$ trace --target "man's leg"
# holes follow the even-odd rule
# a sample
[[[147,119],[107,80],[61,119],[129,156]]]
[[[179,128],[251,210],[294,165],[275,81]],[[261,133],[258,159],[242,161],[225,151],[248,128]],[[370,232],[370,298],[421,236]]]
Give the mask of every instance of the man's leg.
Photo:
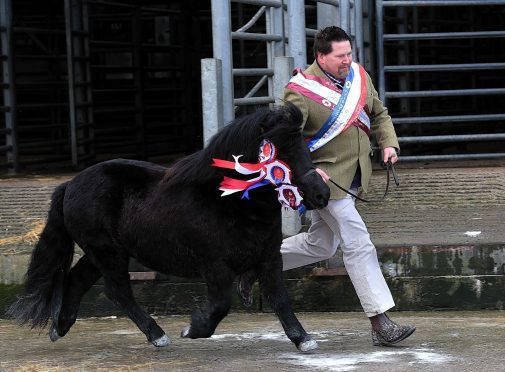
[[[387,345],[396,343],[408,337],[415,331],[415,327],[398,325],[388,318],[384,312],[395,305],[390,291],[380,269],[375,247],[371,241],[365,225],[361,217],[355,207],[354,198],[349,197],[330,202],[327,208],[321,211],[321,216],[333,230],[335,235],[339,236],[343,253],[344,264],[365,312],[371,321],[372,327],[372,339],[374,345]]]
[[[330,228],[320,216],[318,211],[312,211],[312,222],[308,232],[298,234],[283,240],[281,251],[284,271],[313,263],[332,257],[335,253],[339,243],[338,239]],[[253,302],[253,298],[252,287],[257,278],[255,271],[251,270],[240,275],[238,279],[237,287],[237,291],[241,299],[242,304],[247,307],[251,306]]]
[[[327,223],[319,213],[321,210],[312,212],[312,222],[308,232],[295,235],[283,240],[281,247],[281,251],[283,263],[283,271],[307,265],[332,257],[335,253],[339,244],[339,240]]]
[[[353,197],[349,196],[342,199],[331,200],[327,208],[320,210],[321,216],[332,229],[335,234],[340,237],[340,244],[343,254],[344,264],[365,312],[369,317],[382,313],[395,306],[392,296],[380,268],[375,247],[371,241],[365,225],[355,206]]]

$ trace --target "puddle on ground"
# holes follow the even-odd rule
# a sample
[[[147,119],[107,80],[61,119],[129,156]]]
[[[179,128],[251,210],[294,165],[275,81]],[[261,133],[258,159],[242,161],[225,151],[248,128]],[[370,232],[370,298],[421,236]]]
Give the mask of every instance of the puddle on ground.
[[[282,355],[278,360],[294,365],[319,369],[327,371],[339,372],[342,371],[352,371],[365,364],[370,363],[391,363],[408,361],[408,365],[425,364],[440,364],[448,362],[454,359],[449,355],[441,354],[429,349],[422,348],[420,349],[406,349],[395,351],[380,351],[364,354],[345,354],[341,353],[329,354],[310,354],[306,355],[293,353]]]

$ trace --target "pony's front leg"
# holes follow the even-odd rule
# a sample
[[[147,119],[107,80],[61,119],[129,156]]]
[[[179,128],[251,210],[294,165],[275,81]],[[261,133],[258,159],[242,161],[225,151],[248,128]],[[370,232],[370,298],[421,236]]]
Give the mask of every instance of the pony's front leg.
[[[181,333],[181,337],[188,338],[206,338],[212,336],[218,324],[228,313],[231,306],[231,299],[234,275],[227,267],[222,270],[216,270],[210,274],[206,275],[208,292],[208,297],[206,303],[202,306],[194,310],[191,317],[191,324],[185,327]]]
[[[287,336],[296,346],[300,351],[305,352],[318,348],[317,342],[308,335],[296,317],[292,309],[287,291],[282,276],[282,262],[279,255],[279,260],[274,260],[274,262],[266,262],[262,265],[262,269],[259,273],[259,279],[260,289],[267,302],[275,312],[279,319]]]

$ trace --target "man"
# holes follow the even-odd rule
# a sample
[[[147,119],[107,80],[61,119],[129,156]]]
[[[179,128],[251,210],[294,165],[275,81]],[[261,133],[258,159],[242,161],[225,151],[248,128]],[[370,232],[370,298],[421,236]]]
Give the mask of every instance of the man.
[[[316,33],[314,44],[314,63],[304,71],[297,69],[285,89],[284,100],[294,104],[303,112],[303,130],[315,164],[325,181],[328,176],[335,180],[344,188],[352,192],[367,192],[372,172],[370,134],[374,133],[383,154],[383,161],[395,163],[398,159],[399,146],[392,122],[387,110],[381,102],[369,76],[361,66],[352,61],[351,39],[343,29],[333,26],[321,30]],[[385,312],[395,305],[380,268],[375,247],[371,241],[365,225],[355,206],[355,198],[330,184],[331,196],[328,206],[312,213],[312,223],[308,231],[285,239],[282,245],[283,271],[331,258],[340,244],[343,254],[344,264],[366,314],[370,319],[372,327],[373,345],[387,345],[396,343],[408,337],[415,331],[415,327],[398,325],[388,318]],[[239,282],[239,291],[245,303],[249,301],[252,276],[244,275]]]

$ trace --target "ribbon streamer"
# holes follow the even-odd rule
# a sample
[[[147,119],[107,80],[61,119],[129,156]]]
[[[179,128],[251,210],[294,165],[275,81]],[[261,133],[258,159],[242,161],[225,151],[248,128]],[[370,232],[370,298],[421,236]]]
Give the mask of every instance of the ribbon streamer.
[[[239,160],[243,155],[233,156],[234,162],[230,161],[213,158],[212,166],[220,168],[232,169],[241,174],[248,175],[259,173],[257,177],[247,180],[240,180],[225,176],[220,184],[219,190],[223,191],[222,196],[229,195],[238,192],[243,191],[242,198],[249,199],[249,191],[258,187],[271,184],[277,187],[278,197],[279,202],[284,206],[294,209],[303,209],[302,201],[303,199],[297,187],[291,184],[291,170],[288,164],[276,159],[277,154],[277,150],[274,144],[267,140],[263,140],[260,146],[258,158],[258,163],[254,164],[250,163],[240,163]]]

